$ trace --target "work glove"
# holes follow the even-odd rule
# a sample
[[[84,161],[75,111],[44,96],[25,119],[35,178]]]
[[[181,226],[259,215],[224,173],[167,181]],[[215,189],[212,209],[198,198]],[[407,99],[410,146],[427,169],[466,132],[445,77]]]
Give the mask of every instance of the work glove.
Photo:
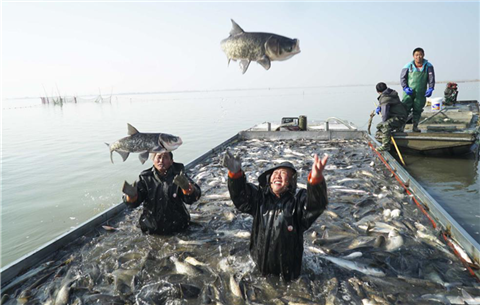
[[[430,97],[431,96],[434,89],[432,88],[428,88],[425,94],[425,97]]]
[[[378,106],[375,111],[376,114],[378,115],[381,111],[381,107],[379,106]]]
[[[227,151],[224,155],[223,159],[222,160],[222,166],[226,167],[230,172],[234,174],[239,172],[241,169],[241,162],[239,157],[237,156],[234,157],[233,154],[230,153],[230,151]]]
[[[411,95],[413,94],[413,90],[409,87],[408,86],[403,89],[404,91],[407,95]]]
[[[179,186],[182,190],[189,190],[190,186],[190,182],[186,176],[182,171],[181,173],[175,176],[172,182]]]

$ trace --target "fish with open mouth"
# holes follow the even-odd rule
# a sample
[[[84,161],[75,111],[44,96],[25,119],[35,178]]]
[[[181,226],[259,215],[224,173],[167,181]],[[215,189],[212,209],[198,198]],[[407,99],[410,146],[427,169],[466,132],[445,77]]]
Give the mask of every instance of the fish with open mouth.
[[[122,156],[123,162],[127,159],[130,153],[140,153],[139,158],[143,165],[148,158],[149,153],[160,153],[168,151],[172,151],[176,149],[183,143],[180,137],[164,133],[141,133],[136,128],[129,124],[128,124],[128,136],[116,141],[112,144],[104,143],[109,147],[111,163],[113,163],[112,154],[114,150]]]
[[[221,47],[228,59],[228,63],[232,60],[240,60],[240,66],[243,75],[246,72],[251,61],[255,61],[261,65],[268,71],[271,65],[271,61],[283,61],[292,57],[300,52],[299,43],[299,39],[292,39],[275,34],[259,32],[245,32],[232,18],[232,29],[229,37],[221,41]]]

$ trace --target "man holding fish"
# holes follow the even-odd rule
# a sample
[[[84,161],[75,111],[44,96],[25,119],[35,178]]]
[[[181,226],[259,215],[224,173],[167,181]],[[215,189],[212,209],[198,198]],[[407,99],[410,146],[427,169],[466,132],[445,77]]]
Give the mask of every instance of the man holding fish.
[[[141,172],[138,181],[133,186],[125,182],[123,188],[123,200],[127,206],[134,208],[143,203],[143,212],[139,221],[141,230],[146,233],[163,234],[170,234],[181,231],[187,228],[190,222],[190,215],[184,204],[192,204],[200,198],[201,194],[200,187],[184,174],[184,164],[174,162],[172,150],[178,148],[182,143],[180,137],[159,133],[141,133],[128,123],[128,136],[109,145],[110,153],[117,151],[125,162],[130,153],[137,152],[143,165],[150,153],[154,166]]]
[[[153,153],[153,167],[141,172],[138,182],[132,187],[126,183],[124,187],[124,201],[129,207],[136,208],[143,202],[143,212],[140,218],[140,227],[143,232],[158,234],[170,234],[181,231],[187,228],[190,222],[190,215],[185,205],[193,203],[199,199],[201,195],[200,187],[184,174],[184,164],[174,162],[172,152]]]

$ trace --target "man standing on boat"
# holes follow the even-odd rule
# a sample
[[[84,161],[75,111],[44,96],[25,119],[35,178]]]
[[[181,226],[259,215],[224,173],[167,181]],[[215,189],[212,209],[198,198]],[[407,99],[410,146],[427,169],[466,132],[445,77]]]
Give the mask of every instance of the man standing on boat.
[[[381,136],[381,141],[382,145],[376,150],[380,151],[390,151],[391,132],[395,130],[399,131],[403,131],[404,126],[407,118],[407,112],[404,106],[400,100],[398,94],[395,90],[388,88],[386,84],[381,82],[376,85],[376,90],[379,95],[378,97],[379,105],[376,110],[376,114],[382,113],[382,121],[376,126]]]
[[[295,167],[289,162],[284,162],[262,173],[258,179],[259,185],[247,183],[245,175],[241,168],[241,160],[227,151],[222,161],[223,166],[228,169],[228,189],[232,200],[237,209],[253,216],[253,221],[250,245],[250,253],[258,268],[264,275],[269,274],[280,275],[287,281],[293,280],[300,275],[303,253],[303,234],[325,210],[328,204],[326,183],[323,175],[323,171],[327,163],[328,155],[321,159],[315,154],[311,171],[308,177],[307,189],[300,189],[297,193],[297,173]]]
[[[130,207],[134,208],[139,206],[143,201],[143,212],[139,221],[141,230],[146,233],[163,234],[170,234],[181,231],[187,228],[190,222],[190,215],[184,204],[192,204],[200,198],[201,194],[200,187],[184,174],[184,164],[173,162],[173,153],[168,151],[161,153],[157,153],[153,155],[153,167],[149,169],[142,171],[136,184],[136,194],[124,195],[124,202]]]
[[[435,85],[435,75],[433,65],[424,58],[424,50],[421,48],[416,48],[413,52],[413,61],[409,62],[401,71],[400,82],[404,92],[403,101],[408,113],[413,110],[413,132],[421,132],[418,128],[418,126],[423,108],[426,102],[426,98],[431,96]]]

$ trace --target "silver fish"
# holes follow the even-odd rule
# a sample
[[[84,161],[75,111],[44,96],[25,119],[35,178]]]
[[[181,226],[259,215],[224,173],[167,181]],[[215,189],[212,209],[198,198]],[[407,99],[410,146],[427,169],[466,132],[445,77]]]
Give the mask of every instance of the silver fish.
[[[229,37],[221,41],[221,47],[228,59],[228,63],[232,60],[240,60],[240,66],[243,74],[246,72],[251,61],[255,61],[262,65],[268,71],[273,60],[281,61],[289,59],[300,52],[299,43],[299,39],[292,39],[282,36],[270,33],[252,32],[246,32],[232,19],[232,29]]]
[[[231,291],[234,296],[239,298],[243,298],[243,293],[241,288],[239,284],[240,283],[235,280],[236,275],[232,274],[231,273],[229,280],[229,287]],[[241,282],[241,279],[240,280]]]
[[[58,292],[55,298],[55,304],[62,305],[67,304],[69,299],[70,293],[70,287],[72,284],[73,283],[81,277],[78,274],[76,277],[70,280],[66,281],[59,291]]]
[[[114,150],[122,156],[123,162],[127,159],[130,153],[140,153],[139,158],[143,165],[148,158],[149,153],[159,153],[167,151],[172,151],[178,148],[183,143],[180,137],[175,136],[163,133],[140,133],[136,128],[129,124],[127,124],[128,128],[128,136],[121,139],[111,144],[105,143],[109,148],[111,161],[113,164],[113,159],[112,154]]]
[[[320,256],[320,257],[330,261],[335,264],[341,267],[348,269],[357,271],[368,275],[377,276],[381,277],[387,275],[381,269],[369,266],[365,264],[358,262],[348,260],[329,256],[323,255],[324,256]]]
[[[400,235],[398,231],[394,230],[393,230],[388,233],[388,239],[386,245],[386,250],[391,252],[396,250],[401,247],[404,243],[403,237]]]
[[[179,261],[175,256],[171,256],[170,259],[174,263],[176,271],[180,274],[183,274],[192,276],[201,273],[200,270],[196,268],[188,263]]]

